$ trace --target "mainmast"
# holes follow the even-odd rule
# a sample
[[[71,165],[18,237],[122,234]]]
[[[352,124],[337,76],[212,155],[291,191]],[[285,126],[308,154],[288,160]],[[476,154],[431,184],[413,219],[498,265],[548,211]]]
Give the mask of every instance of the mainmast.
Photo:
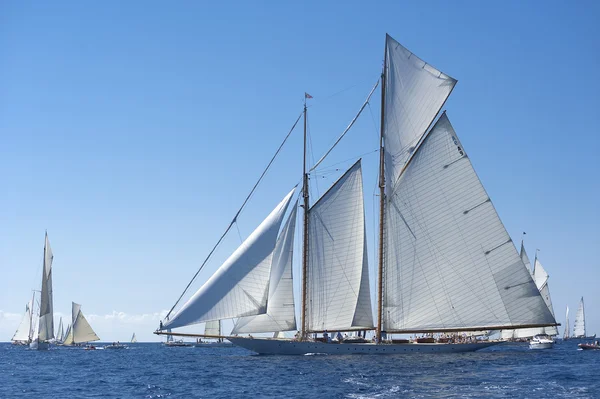
[[[306,165],[307,156],[307,112],[306,99],[311,97],[305,92],[303,117],[304,121],[304,129],[303,172],[303,185],[302,189],[304,214],[303,233],[302,270],[302,286],[301,327],[301,339],[305,339],[307,331],[306,326],[307,293],[307,274],[308,252],[308,239],[309,209],[309,199],[308,176]]]
[[[386,44],[384,52],[384,62],[381,77],[381,108],[380,131],[380,145],[379,186],[380,190],[379,225],[378,266],[377,311],[376,342],[381,342],[382,324],[382,308],[383,286],[383,267],[384,245],[384,213],[385,195],[384,152],[384,130],[385,108],[386,78],[387,50],[387,34],[386,36]]]

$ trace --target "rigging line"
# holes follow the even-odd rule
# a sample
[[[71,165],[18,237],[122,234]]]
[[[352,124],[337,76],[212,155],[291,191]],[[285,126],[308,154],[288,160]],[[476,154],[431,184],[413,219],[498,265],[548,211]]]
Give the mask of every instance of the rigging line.
[[[377,139],[379,139],[380,135],[380,131],[379,127],[378,127],[374,117],[370,103],[368,103],[368,106],[372,121],[374,126],[375,132]]]
[[[364,153],[354,157],[346,159],[339,162],[328,165],[327,168],[317,170],[315,171],[319,173],[315,173],[316,176],[322,175],[327,173],[331,173],[335,172],[339,168],[335,168],[335,171],[331,172],[330,169],[337,165],[343,164],[352,161],[354,161],[359,158],[362,158],[368,155],[379,152],[379,148],[376,149],[368,152]],[[313,171],[312,168],[311,171]]]
[[[379,83],[379,78],[374,86],[367,97],[367,98],[356,115],[349,124],[343,132],[331,147],[313,166],[309,171],[310,172],[316,168],[330,153],[333,149],[341,140],[354,124],[366,106],[369,102],[372,95],[377,87]]]
[[[239,222],[238,224],[237,220],[235,224],[237,229],[238,235],[240,239],[240,243],[243,243],[243,239],[239,228]]]
[[[167,319],[186,293],[196,278],[230,230],[247,203],[271,166],[277,156],[300,120],[303,114],[302,112],[298,117],[273,156],[248,195],[235,215],[233,219],[203,262],[173,306],[166,315],[165,319]]]

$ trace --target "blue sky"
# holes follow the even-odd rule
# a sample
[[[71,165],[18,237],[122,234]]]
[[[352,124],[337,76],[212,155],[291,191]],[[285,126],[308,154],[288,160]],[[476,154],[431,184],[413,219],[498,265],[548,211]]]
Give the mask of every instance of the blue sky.
[[[94,4],[77,2],[2,2],[0,15],[0,341],[9,340],[33,288],[39,287],[44,232],[47,228],[54,251],[54,298],[56,312],[69,313],[71,300],[81,303],[103,340],[127,339],[135,329],[140,340],[150,340],[160,312],[170,308],[232,217],[301,110],[304,91],[314,96],[309,113],[312,158],[317,159],[350,121],[380,74],[386,32],[424,59],[459,81],[445,108],[512,238],[518,243],[523,230],[531,259],[536,249],[550,277],[550,287],[558,320],[563,323],[566,304],[574,311],[581,296],[586,298],[589,331],[600,333],[600,300],[595,283],[600,276],[599,135],[595,114],[600,107],[600,7],[596,1],[496,2],[463,1],[453,2],[275,2],[106,2]],[[301,177],[301,130],[297,130],[243,215],[237,227],[199,278],[198,286],[277,203]],[[345,168],[363,153],[370,265],[374,264],[372,203],[376,182],[379,94],[326,164]],[[313,178],[314,199],[336,179],[334,173]]]

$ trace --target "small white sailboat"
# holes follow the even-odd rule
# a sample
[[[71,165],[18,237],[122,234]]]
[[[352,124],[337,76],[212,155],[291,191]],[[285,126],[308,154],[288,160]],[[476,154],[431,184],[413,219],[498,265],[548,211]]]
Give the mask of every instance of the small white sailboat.
[[[301,355],[309,353],[347,354],[442,353],[473,351],[496,344],[475,339],[459,343],[452,339],[437,342],[432,338],[411,343],[392,339],[392,334],[426,334],[545,327],[557,324],[514,246],[445,112],[433,123],[457,81],[434,68],[387,35],[382,83],[382,121],[380,143],[380,205],[376,323],[372,316],[366,242],[361,161],[357,161],[310,207],[308,183],[311,170],[307,170],[305,155],[302,193],[303,209],[301,326],[296,339],[231,336],[226,338],[235,344],[261,354]],[[275,256],[278,244],[286,235],[285,228],[278,234],[292,196],[293,190],[283,200],[173,317],[168,316],[159,331],[215,320],[238,318],[237,332],[268,330],[276,333],[295,328],[294,311],[282,316],[284,305],[293,307],[293,301],[280,301],[277,310],[270,301],[280,287],[272,281],[287,282],[292,279],[281,279],[282,257]],[[373,342],[362,339],[349,343],[332,342],[327,332],[376,330]],[[306,155],[306,130],[307,108],[304,104],[304,143]],[[290,286],[278,295],[294,295]],[[276,325],[270,320],[273,314],[278,314]],[[324,339],[315,338],[322,332]]]
[[[221,320],[212,321],[206,322],[205,326],[204,337],[209,339],[202,340],[200,337],[193,346],[203,348],[228,347],[230,347],[234,345],[223,338],[221,330]]]
[[[33,329],[33,325],[32,321],[33,317],[33,308],[34,300],[32,297],[32,300],[26,304],[26,310],[20,323],[16,331],[11,340],[13,345],[29,345],[32,339]]]
[[[132,343],[137,343],[138,341],[136,337],[136,336],[135,332],[134,332],[130,341]]]
[[[585,316],[584,301],[583,297],[581,297],[578,309],[574,323],[573,339],[595,339],[596,335],[590,336],[586,336],[586,327]]]
[[[564,331],[563,336],[563,340],[567,340],[570,338],[570,334],[569,315],[569,308],[567,305],[566,310],[566,318]]]
[[[41,350],[48,350],[49,344],[54,338],[53,302],[52,289],[52,272],[53,254],[50,245],[47,233],[45,233],[45,240],[42,273],[42,285],[40,297],[40,302],[39,313],[35,324],[34,333],[30,345],[30,349]]]
[[[79,345],[99,340],[99,338],[94,331],[81,311],[81,305],[74,302],[72,302],[72,320],[64,341],[62,345],[69,346]]]

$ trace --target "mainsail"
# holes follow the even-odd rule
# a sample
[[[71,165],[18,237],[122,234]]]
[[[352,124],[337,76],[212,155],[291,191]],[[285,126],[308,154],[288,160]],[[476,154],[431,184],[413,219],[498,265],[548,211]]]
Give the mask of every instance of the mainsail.
[[[396,184],[387,192],[383,318],[384,330],[400,332],[470,330],[518,326],[553,325],[555,321],[524,265],[447,117],[444,113],[424,140]]]
[[[273,253],[269,283],[266,313],[254,316],[240,317],[232,330],[232,334],[290,331],[296,329],[295,309],[294,305],[292,267],[294,236],[296,222],[297,208],[297,203],[293,208],[279,236]],[[206,331],[205,334],[211,335]]]
[[[206,335],[219,336],[221,335],[221,323],[218,319],[214,321],[210,321],[206,322],[204,334]]]
[[[312,331],[361,329],[373,327],[366,244],[361,163],[359,159],[309,210],[309,235],[308,288],[308,330]]]
[[[38,328],[38,336],[39,341],[47,341],[54,338],[53,308],[52,289],[52,270],[53,254],[50,245],[47,233],[46,232],[45,239],[42,281],[42,285],[40,303],[40,308]]]
[[[179,311],[173,318],[164,323],[164,328],[175,328],[208,321],[234,318],[262,314],[266,312],[272,255],[275,247],[280,226],[295,189],[293,189],[266,218]]]
[[[11,340],[14,342],[30,342],[31,338],[32,328],[32,314],[33,302],[31,301],[26,304],[26,311],[16,331]]]
[[[580,301],[578,309],[574,323],[574,331],[573,336],[576,338],[586,337],[585,318],[584,305],[584,301],[583,296]]]
[[[59,342],[62,342],[64,338],[64,333],[63,329],[62,316],[59,321],[59,324],[56,336],[56,340]]]
[[[64,341],[64,345],[70,345],[100,340],[99,338],[93,330],[81,311],[81,305],[72,302],[72,323],[69,332]]]

